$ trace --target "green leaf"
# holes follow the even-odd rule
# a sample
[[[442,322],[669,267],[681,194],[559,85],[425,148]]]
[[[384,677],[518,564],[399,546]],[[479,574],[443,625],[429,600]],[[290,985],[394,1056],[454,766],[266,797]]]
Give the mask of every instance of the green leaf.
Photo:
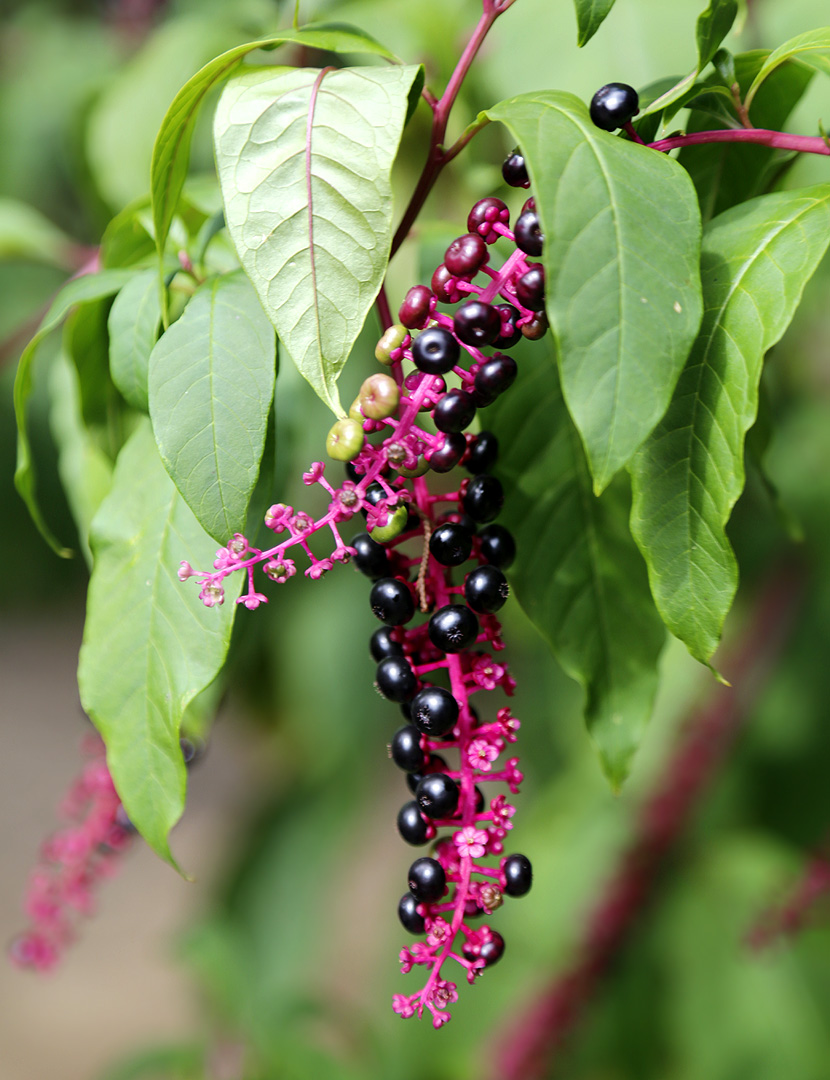
[[[795,60],[825,74],[830,74],[830,27],[824,27],[798,35],[784,43],[771,53],[751,84],[745,98],[745,106],[749,108],[759,88],[766,78],[780,65],[788,60]]]
[[[128,816],[157,854],[174,864],[168,845],[168,832],[183,813],[186,775],[178,740],[181,720],[190,702],[216,677],[226,657],[241,579],[228,581],[224,607],[208,609],[201,603],[195,583],[178,581],[176,568],[183,559],[197,567],[212,566],[216,543],[203,531],[170,480],[157,453],[149,420],[143,419],[118,456],[112,489],[92,523],[91,542],[94,558],[78,677],[82,704],[107,743],[107,762]]]
[[[36,497],[34,471],[27,425],[27,408],[32,390],[32,366],[39,347],[44,338],[60,324],[75,304],[96,300],[113,294],[128,282],[133,272],[125,270],[111,270],[72,279],[61,289],[41,323],[40,327],[25,349],[19,361],[14,387],[14,403],[18,434],[15,485],[41,535],[57,554],[68,558],[72,552],[61,546],[47,526]]]
[[[112,380],[129,405],[141,411],[148,412],[148,365],[151,352],[156,342],[161,321],[161,307],[158,277],[156,270],[145,270],[135,275],[116,297],[109,312],[109,361]]]
[[[547,312],[555,335],[564,397],[585,445],[596,491],[601,492],[644,440],[665,411],[699,325],[701,309],[698,262],[700,227],[697,199],[688,175],[668,157],[599,130],[591,123],[586,106],[571,94],[549,91],[510,99],[488,111],[489,116],[506,124],[526,157],[546,241],[543,254],[547,286]]]
[[[258,474],[274,390],[276,345],[274,331],[248,279],[239,272],[206,282],[196,292],[179,319],[161,336],[149,359],[149,406],[156,440],[164,465],[180,492],[204,530],[221,543],[245,529],[248,504]]]
[[[155,252],[155,244],[151,234],[152,224],[149,199],[143,198],[132,203],[110,220],[103,234],[100,251],[101,265],[105,268],[118,268],[133,265],[144,260]]]
[[[258,49],[272,49],[284,43],[293,43],[332,52],[375,54],[391,61],[397,59],[369,35],[340,23],[322,23],[315,26],[281,32],[278,36],[239,45],[215,58],[198,71],[179,91],[168,109],[155,140],[151,170],[151,190],[157,250],[162,253],[187,173],[191,140],[199,110],[208,92],[231,75],[246,56]]]
[[[0,260],[11,259],[25,259],[44,263],[66,269],[71,265],[70,255],[73,244],[72,240],[38,210],[18,200],[0,197]]]
[[[496,433],[502,448],[498,468],[508,495],[500,519],[516,536],[518,556],[510,577],[520,604],[547,641],[564,670],[586,689],[585,719],[604,771],[615,789],[622,784],[649,718],[657,685],[657,661],[666,635],[650,597],[645,568],[627,528],[628,494],[621,479],[600,498],[595,498],[580,441],[563,401],[554,367],[545,363],[521,368],[516,384],[488,413],[488,427]]]
[[[574,0],[576,12],[578,31],[577,43],[579,47],[584,46],[593,36],[609,13],[614,4],[614,0]]]
[[[325,74],[316,69],[252,70],[232,80],[222,93],[215,117],[216,156],[229,234],[286,351],[313,388],[338,416],[344,416],[335,384],[383,281],[391,243],[392,201],[390,174],[403,128],[408,94],[419,68],[408,67],[342,69]]]
[[[702,272],[705,309],[701,329],[666,415],[632,463],[633,493],[632,532],[647,561],[652,592],[665,623],[699,661],[707,662],[716,648],[737,587],[737,565],[724,528],[744,485],[743,449],[745,434],[756,418],[759,381],[765,352],[779,340],[793,316],[805,286],[830,243],[830,184],[808,189],[772,194],[742,204],[713,219],[703,235]]]

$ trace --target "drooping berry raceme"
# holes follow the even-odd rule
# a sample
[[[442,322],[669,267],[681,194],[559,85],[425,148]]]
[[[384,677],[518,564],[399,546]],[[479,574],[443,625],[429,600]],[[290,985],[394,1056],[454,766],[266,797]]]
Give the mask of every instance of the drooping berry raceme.
[[[331,457],[347,461],[348,479],[335,489],[324,476],[324,465],[316,462],[303,479],[327,490],[329,510],[316,520],[279,503],[269,509],[265,523],[283,539],[269,550],[254,549],[239,535],[218,552],[213,571],[195,571],[183,563],[180,578],[195,576],[207,605],[223,602],[223,579],[236,570],[246,571],[249,590],[238,601],[253,609],[266,599],[254,586],[255,567],[280,584],[297,572],[288,549],[300,548],[310,563],[305,575],[316,579],[337,561],[350,561],[372,582],[368,604],[380,623],[369,643],[378,690],[408,722],[391,737],[390,757],[405,772],[409,795],[398,813],[397,830],[407,845],[434,845],[409,868],[409,889],[397,909],[404,929],[427,938],[400,953],[404,973],[417,964],[428,971],[424,988],[410,996],[396,995],[392,1006],[403,1018],[429,1011],[437,1028],[449,1019],[448,1005],[457,999],[456,986],[442,974],[447,960],[460,964],[469,982],[500,958],[506,945],[497,931],[470,920],[494,913],[506,897],[521,897],[530,888],[531,865],[524,855],[503,856],[503,843],[514,811],[505,794],[485,795],[484,785],[497,781],[516,794],[522,779],[515,756],[499,763],[520,727],[506,703],[477,710],[471,700],[475,694],[512,694],[515,684],[506,666],[496,658],[504,648],[496,615],[509,595],[504,572],[516,555],[510,532],[496,522],[504,500],[502,485],[491,471],[498,459],[498,441],[491,432],[468,433],[478,411],[510,388],[518,369],[509,351],[523,335],[532,340],[545,333],[544,278],[537,258],[544,243],[532,199],[525,201],[519,237],[509,229],[509,208],[499,199],[483,199],[470,210],[467,233],[452,242],[430,285],[410,288],[400,308],[400,324],[386,329],[374,353],[389,374],[368,377],[346,420],[337,422],[328,440]],[[468,473],[451,491],[432,489],[432,474],[447,473],[460,463]],[[517,150],[504,166],[508,182],[523,188],[528,181],[523,159]],[[335,539],[332,555],[319,559],[308,542],[326,531]],[[362,511],[366,527],[345,544],[338,529]],[[490,249],[499,240],[513,248],[497,270]],[[438,304],[458,304],[453,316],[439,310]]]

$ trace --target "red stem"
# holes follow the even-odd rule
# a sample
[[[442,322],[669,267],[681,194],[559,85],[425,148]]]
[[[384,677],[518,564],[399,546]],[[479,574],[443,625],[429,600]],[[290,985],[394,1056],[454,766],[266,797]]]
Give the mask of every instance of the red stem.
[[[651,149],[666,151],[681,147],[719,142],[742,142],[801,152],[830,155],[830,146],[825,139],[819,136],[814,137],[789,134],[767,129],[743,128],[739,129],[716,130],[679,135],[649,144]]]

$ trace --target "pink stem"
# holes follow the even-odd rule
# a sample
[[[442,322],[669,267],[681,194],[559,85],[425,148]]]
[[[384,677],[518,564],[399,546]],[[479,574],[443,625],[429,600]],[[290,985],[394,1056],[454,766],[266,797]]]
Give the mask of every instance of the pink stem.
[[[776,148],[830,156],[830,146],[825,139],[819,136],[814,137],[789,134],[767,129],[752,128],[742,129],[715,130],[688,134],[683,134],[648,144],[651,149],[666,151],[681,147],[721,142],[751,143]]]

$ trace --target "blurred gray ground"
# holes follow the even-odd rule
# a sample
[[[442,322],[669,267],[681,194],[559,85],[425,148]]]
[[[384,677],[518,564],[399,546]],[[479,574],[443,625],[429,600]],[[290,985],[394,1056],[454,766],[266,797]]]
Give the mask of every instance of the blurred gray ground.
[[[82,922],[80,938],[56,973],[42,976],[16,970],[3,958],[0,962],[0,1080],[96,1080],[104,1068],[135,1048],[189,1038],[198,1031],[196,1007],[184,970],[175,962],[175,934],[204,903],[209,882],[228,837],[226,823],[237,817],[248,772],[239,746],[232,745],[224,725],[219,724],[208,755],[193,774],[187,814],[173,835],[173,851],[197,882],[187,884],[138,841],[124,859],[118,876],[102,884],[98,916]],[[78,703],[75,671],[81,635],[82,603],[48,618],[6,613],[0,626],[0,867],[0,942],[4,946],[23,926],[21,900],[40,842],[58,823],[56,808],[80,767],[80,743],[87,728]]]

